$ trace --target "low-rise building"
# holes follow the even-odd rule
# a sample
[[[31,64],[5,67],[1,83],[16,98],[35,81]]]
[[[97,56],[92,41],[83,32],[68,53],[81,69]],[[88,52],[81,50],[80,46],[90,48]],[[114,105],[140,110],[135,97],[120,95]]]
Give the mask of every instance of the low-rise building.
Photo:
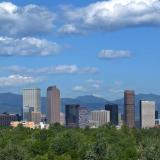
[[[95,123],[99,124],[99,126],[103,125],[109,122],[110,122],[110,111],[102,110],[94,110],[96,111],[91,111],[91,121],[93,122],[97,122]]]
[[[10,126],[14,128],[19,127],[17,126],[22,125],[23,127],[32,128],[30,129],[35,129],[36,127],[35,123],[33,122],[24,121],[22,122],[14,121],[10,123]]]

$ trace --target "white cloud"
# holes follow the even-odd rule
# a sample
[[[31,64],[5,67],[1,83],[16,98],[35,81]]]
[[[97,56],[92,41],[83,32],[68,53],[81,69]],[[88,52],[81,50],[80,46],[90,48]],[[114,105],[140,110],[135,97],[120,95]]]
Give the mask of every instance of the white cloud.
[[[73,86],[72,90],[78,92],[86,92],[86,88],[84,86],[78,85],[74,87]]]
[[[112,50],[102,50],[98,55],[99,58],[106,59],[112,59],[123,58],[127,58],[131,57],[131,53],[128,51],[122,50],[118,51]]]
[[[58,31],[58,33],[63,35],[64,34],[85,34],[81,31],[77,29],[79,28],[75,28],[77,27],[72,24],[66,24],[61,27],[60,28]]]
[[[76,65],[61,65],[45,67],[32,68],[22,67],[24,66],[20,66],[14,65],[16,66],[12,66],[2,67],[1,65],[0,70],[3,71],[7,71],[13,74],[13,73],[16,74],[27,74],[31,75],[36,74],[45,74],[43,75],[50,74],[95,74],[99,73],[99,72],[98,68],[92,67],[79,67]]]
[[[14,4],[10,2],[1,2],[0,5],[0,36],[28,36],[39,35],[48,33],[52,31],[54,27],[53,23],[55,19],[56,16],[45,8],[35,5],[30,4],[23,7],[17,6]]]
[[[95,74],[100,72],[98,68],[94,67],[85,67],[83,68],[82,68],[78,71],[81,73],[86,73]]]
[[[103,82],[99,80],[89,79],[85,81],[84,84],[80,85],[77,85],[72,88],[73,91],[77,92],[81,92],[90,93],[91,94],[92,93],[99,92],[101,90],[102,84]]]
[[[0,86],[3,87],[15,86],[19,86],[23,85],[36,83],[40,81],[39,80],[29,76],[15,75],[11,75],[7,77],[0,77]]]
[[[22,56],[39,55],[44,56],[49,55],[53,55],[57,53],[60,49],[60,46],[56,43],[50,41],[44,40],[46,39],[41,39],[30,37],[18,38],[0,37],[0,56],[12,56],[17,55]]]
[[[94,3],[91,4],[85,7],[78,8],[70,7],[66,7],[64,10],[67,23],[74,26],[74,30],[71,32],[79,30],[83,31],[98,30],[111,31],[129,27],[140,26],[160,26],[160,1],[158,0],[108,0],[106,1],[101,1]]]
[[[56,68],[52,68],[53,73],[59,73],[57,74],[62,73],[69,73],[70,74],[79,72],[78,71],[78,67],[75,65],[60,65],[58,66],[54,67]]]

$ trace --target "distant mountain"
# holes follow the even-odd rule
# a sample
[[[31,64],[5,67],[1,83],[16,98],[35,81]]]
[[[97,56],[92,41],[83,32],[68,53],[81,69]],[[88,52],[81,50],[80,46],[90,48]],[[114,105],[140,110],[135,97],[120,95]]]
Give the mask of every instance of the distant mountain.
[[[104,105],[107,103],[114,103],[119,105],[119,111],[122,112],[123,112],[123,98],[115,100],[116,101],[109,101],[103,98],[101,98],[89,95],[85,95],[87,96],[81,96],[74,99],[72,98],[62,98],[61,103],[62,101],[62,110],[64,113],[64,108],[65,104],[80,104],[81,106],[85,106],[89,108],[89,110],[100,109],[104,109]],[[0,113],[6,112],[11,113],[21,113],[22,105],[22,95],[15,94],[11,93],[0,93]],[[160,95],[150,94],[140,94],[136,96],[136,114],[138,117],[139,109],[139,100],[148,100],[155,101],[156,103],[156,109],[160,111]],[[44,97],[41,98],[42,112],[45,113],[46,113],[46,98]]]
[[[62,98],[61,100],[62,110],[64,113],[65,104],[78,104],[85,107],[85,106],[88,107],[89,110],[97,109],[101,108],[99,109],[103,109],[105,104],[110,102],[102,98],[96,97],[91,95],[87,95],[85,96],[80,96],[74,99],[72,98]],[[43,103],[42,108],[43,112],[44,110],[45,105],[46,107],[46,100],[43,96],[42,105]]]
[[[0,93],[0,113],[6,112],[11,113],[19,113],[21,112],[22,104],[22,95],[15,94],[11,93]]]

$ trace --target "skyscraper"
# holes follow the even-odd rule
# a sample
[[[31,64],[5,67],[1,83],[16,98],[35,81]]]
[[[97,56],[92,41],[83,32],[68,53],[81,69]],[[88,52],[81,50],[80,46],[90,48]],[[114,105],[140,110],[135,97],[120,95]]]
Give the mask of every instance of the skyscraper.
[[[47,88],[47,115],[48,123],[52,124],[56,123],[60,123],[60,104],[61,106],[60,102],[61,104],[60,99],[60,90],[55,86],[51,86]]]
[[[136,127],[135,126],[135,95],[134,91],[130,90],[126,90],[124,93],[124,121],[125,125],[126,125],[130,128]]]
[[[141,128],[150,128],[155,126],[155,102],[151,101],[140,101],[140,124]]]
[[[118,105],[116,104],[106,104],[105,106],[105,110],[111,111],[110,112],[110,120],[112,124],[117,125],[118,125]]]
[[[40,112],[40,105],[41,93],[40,89],[36,88],[30,88],[26,89],[23,89],[23,119],[28,121],[30,116],[31,115],[29,115],[31,111],[38,112]]]
[[[78,127],[79,125],[79,107],[81,107],[77,104],[68,104],[70,105],[66,105],[65,108],[65,115],[66,127],[73,128],[74,127]]]

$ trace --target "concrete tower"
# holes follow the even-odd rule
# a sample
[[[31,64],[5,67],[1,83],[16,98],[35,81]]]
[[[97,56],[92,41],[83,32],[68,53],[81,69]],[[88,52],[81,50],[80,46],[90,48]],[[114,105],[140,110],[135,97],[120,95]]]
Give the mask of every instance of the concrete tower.
[[[135,126],[135,95],[134,91],[130,90],[126,90],[124,93],[124,121],[125,125],[126,125],[130,128],[136,127]]]
[[[51,86],[47,88],[47,115],[48,123],[52,124],[56,123],[60,123],[60,104],[61,106],[60,101],[60,90],[55,86]]]

